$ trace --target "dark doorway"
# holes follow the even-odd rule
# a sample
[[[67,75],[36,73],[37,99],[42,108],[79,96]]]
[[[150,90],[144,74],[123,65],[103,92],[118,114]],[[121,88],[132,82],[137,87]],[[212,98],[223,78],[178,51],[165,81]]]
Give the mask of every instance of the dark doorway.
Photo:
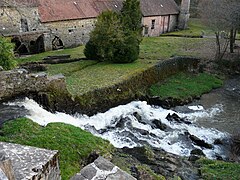
[[[55,36],[52,42],[52,49],[54,50],[63,49],[64,45],[63,47],[63,42],[62,41],[59,37]]]
[[[40,53],[45,52],[44,43],[44,39],[42,34],[41,37],[40,35],[36,41],[36,45],[35,43],[36,50],[35,48],[36,53]]]
[[[15,44],[14,52],[20,55],[30,54],[29,53],[29,51],[27,47],[24,43],[22,43],[21,39],[19,37],[15,37],[10,41]]]

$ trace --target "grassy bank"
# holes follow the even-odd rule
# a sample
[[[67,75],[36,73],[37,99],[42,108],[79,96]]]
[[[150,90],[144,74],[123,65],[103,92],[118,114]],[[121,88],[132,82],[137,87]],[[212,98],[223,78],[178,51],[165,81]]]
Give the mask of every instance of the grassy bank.
[[[159,83],[151,86],[149,92],[151,96],[158,96],[162,98],[163,99],[171,97],[177,99],[184,100],[193,97],[201,96],[203,94],[211,91],[212,89],[217,88],[222,86],[223,82],[222,80],[212,75],[204,73],[199,74],[195,75],[191,74],[182,73],[175,75],[166,79],[163,83]]]
[[[201,167],[201,169],[200,167],[201,173],[204,179],[209,180],[213,180],[211,179],[218,180],[239,180],[240,178],[240,164],[236,163],[225,162],[221,161],[217,161],[205,159],[202,159],[198,161],[198,162]]]
[[[4,141],[12,143],[15,143],[53,150],[58,150],[60,154],[60,166],[62,178],[64,180],[70,179],[73,175],[79,172],[84,159],[94,150],[100,153],[100,154],[108,156],[113,149],[113,146],[109,144],[109,142],[102,139],[94,136],[90,133],[82,130],[79,128],[70,125],[59,123],[54,123],[50,124],[43,128],[37,124],[26,118],[24,118],[11,121],[6,123],[1,130],[1,134],[4,136],[0,136],[0,141]]]

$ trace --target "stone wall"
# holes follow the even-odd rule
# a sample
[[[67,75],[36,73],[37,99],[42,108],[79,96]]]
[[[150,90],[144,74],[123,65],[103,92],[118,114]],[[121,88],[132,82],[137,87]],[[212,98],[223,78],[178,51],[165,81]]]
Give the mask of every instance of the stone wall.
[[[59,91],[52,95],[47,95],[49,100],[48,108],[53,110],[66,112],[69,113],[73,113],[78,112],[90,115],[100,112],[106,111],[110,108],[123,104],[125,104],[142,97],[146,95],[146,91],[151,85],[160,81],[171,75],[175,74],[182,71],[191,71],[197,67],[199,60],[194,58],[181,57],[177,57],[161,62],[154,66],[140,73],[138,73],[119,83],[111,86],[93,90],[81,95],[74,98],[74,100],[65,96]]]
[[[62,40],[64,47],[75,47],[79,45],[85,44],[87,43],[89,39],[89,35],[92,30],[93,30],[95,22],[96,22],[96,18],[91,18],[93,19],[86,19],[74,20],[62,21],[54,22],[44,23],[45,27],[52,31],[51,32],[57,36]]]
[[[12,34],[22,32],[24,32],[24,30],[21,25],[21,19],[25,19],[27,23],[28,27],[28,31],[35,31],[42,30],[46,30],[42,24],[41,25],[38,12],[38,8],[36,7],[0,7],[0,13],[1,11],[0,18],[0,34]]]
[[[143,17],[142,21],[143,27],[144,25],[143,31],[143,35],[146,36],[159,36],[159,35],[167,32],[172,31],[176,28],[177,22],[177,15],[168,15],[164,16],[159,16]],[[154,27],[153,24],[153,20],[154,22]]]
[[[54,88],[58,89],[58,87],[62,91],[67,91],[66,88],[65,79],[62,75],[58,75],[49,77],[44,73],[37,73],[35,74],[29,73],[24,69],[14,69],[16,70],[8,71],[0,71],[0,100],[5,100],[22,95],[28,95],[32,93],[48,92],[49,90],[54,91]]]
[[[37,180],[41,179],[48,180],[59,180],[61,179],[60,170],[59,168],[58,151],[54,151],[43,149],[15,144],[0,142],[0,155],[4,155],[6,159],[9,159],[12,163],[13,170],[15,177],[16,178],[12,180],[20,180],[24,179],[33,180]]]

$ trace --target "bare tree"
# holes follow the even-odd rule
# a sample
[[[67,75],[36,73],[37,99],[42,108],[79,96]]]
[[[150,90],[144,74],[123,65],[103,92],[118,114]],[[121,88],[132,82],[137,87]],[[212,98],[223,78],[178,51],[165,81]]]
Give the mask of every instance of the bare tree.
[[[228,46],[230,47],[230,52],[233,53],[234,51],[234,46],[236,35],[236,30],[239,28],[240,24],[240,2],[237,0],[202,0],[200,4],[201,13],[201,17],[203,21],[203,23],[207,25],[209,27],[215,32],[216,40],[216,44],[217,48],[216,53],[216,59],[222,59],[227,50]]]

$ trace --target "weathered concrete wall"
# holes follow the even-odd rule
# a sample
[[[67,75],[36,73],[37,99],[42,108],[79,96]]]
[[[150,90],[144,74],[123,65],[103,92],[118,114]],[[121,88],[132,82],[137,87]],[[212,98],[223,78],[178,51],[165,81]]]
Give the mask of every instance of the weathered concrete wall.
[[[15,144],[0,142],[1,155],[2,154],[4,154],[5,158],[11,160],[15,177],[16,180],[21,180],[25,179],[30,180],[40,180],[38,179],[47,180],[60,180],[61,178],[59,166],[58,153],[58,151],[52,151],[44,149],[37,148]]]
[[[15,69],[17,70],[7,71],[0,71],[0,100],[3,100],[18,96],[19,95],[27,95],[30,93],[41,92],[45,92],[49,91],[50,88],[53,92],[54,90],[53,86],[58,89],[58,88],[62,90],[62,91],[66,90],[65,78],[61,75],[60,75],[49,77],[45,74],[47,73],[42,73],[32,74],[23,69]]]
[[[92,19],[73,20],[65,21],[54,22],[44,23],[45,27],[46,27],[54,34],[60,38],[63,42],[64,47],[74,47],[79,45],[86,44],[89,39],[89,36],[90,32],[94,29],[95,21],[96,23],[96,18],[94,18]]]
[[[159,36],[159,35],[173,30],[176,28],[177,20],[177,15],[167,15],[165,16],[159,16],[143,17],[142,21],[143,27],[144,25],[143,31],[143,35],[146,36]],[[152,25],[154,24],[154,26]],[[154,20],[154,23],[153,22]]]

